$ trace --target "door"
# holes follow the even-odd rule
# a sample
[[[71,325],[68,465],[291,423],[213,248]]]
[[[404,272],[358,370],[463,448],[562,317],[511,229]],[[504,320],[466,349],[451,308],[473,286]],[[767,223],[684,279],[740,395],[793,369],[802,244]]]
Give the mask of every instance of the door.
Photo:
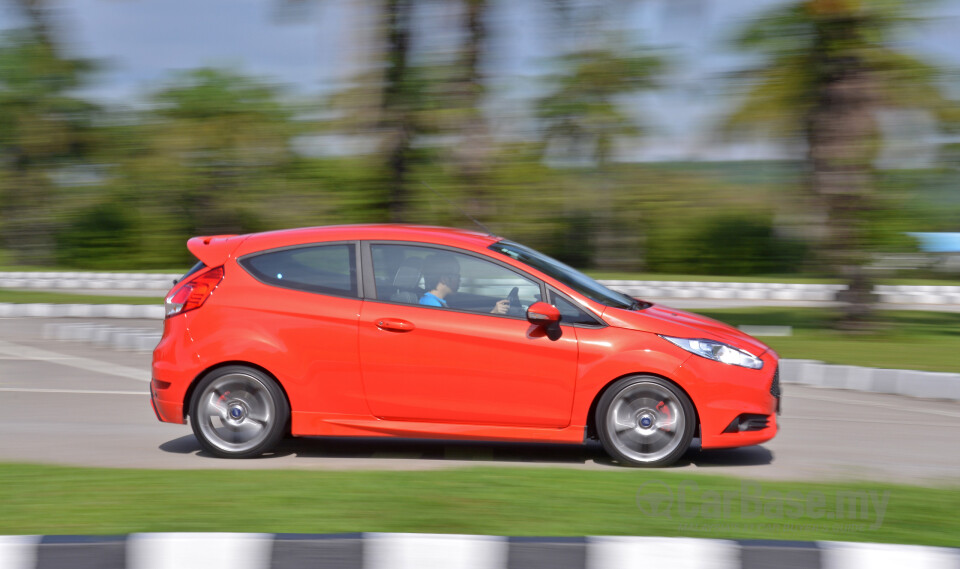
[[[569,424],[576,379],[578,348],[574,327],[562,327],[561,337],[551,341],[540,328],[525,321],[525,308],[541,298],[540,283],[492,260],[460,251],[416,245],[370,244],[378,300],[366,300],[361,310],[359,340],[363,386],[371,411],[378,417],[397,420],[547,427],[563,427]]]

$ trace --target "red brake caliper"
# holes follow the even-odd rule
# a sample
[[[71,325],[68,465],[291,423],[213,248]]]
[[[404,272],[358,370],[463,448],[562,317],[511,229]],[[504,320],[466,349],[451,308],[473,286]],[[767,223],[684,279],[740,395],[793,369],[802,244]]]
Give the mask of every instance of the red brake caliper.
[[[666,405],[665,401],[660,401],[656,407],[657,411],[661,412],[662,414],[666,416],[668,425],[672,426],[672,422],[670,420],[672,417],[670,407]]]

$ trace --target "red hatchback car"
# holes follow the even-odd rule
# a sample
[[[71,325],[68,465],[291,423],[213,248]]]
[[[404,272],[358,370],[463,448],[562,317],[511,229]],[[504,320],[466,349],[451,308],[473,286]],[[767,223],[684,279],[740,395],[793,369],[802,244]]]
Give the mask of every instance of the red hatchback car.
[[[186,244],[200,262],[168,293],[163,337],[153,354],[151,400],[160,421],[190,424],[203,448],[220,457],[252,457],[271,450],[283,436],[372,436],[575,443],[598,438],[614,460],[626,465],[665,466],[680,458],[697,434],[704,449],[760,444],[776,435],[779,403],[778,356],[764,344],[731,327],[697,315],[630,298],[535,250],[491,235],[448,228],[384,225],[304,228],[238,236],[195,237]]]

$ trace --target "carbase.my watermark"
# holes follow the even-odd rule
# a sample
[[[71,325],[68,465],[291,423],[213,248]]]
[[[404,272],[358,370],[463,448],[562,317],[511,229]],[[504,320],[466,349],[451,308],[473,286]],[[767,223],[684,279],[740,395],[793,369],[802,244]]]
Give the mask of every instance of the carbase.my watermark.
[[[739,488],[725,490],[703,489],[696,482],[686,481],[671,485],[660,481],[651,481],[639,486],[636,497],[637,506],[644,515],[662,517],[700,526],[707,526],[721,522],[725,529],[736,523],[745,523],[753,526],[772,523],[781,531],[796,527],[796,531],[826,527],[854,531],[876,530],[881,527],[889,500],[889,490],[839,490],[835,491],[799,490],[782,491],[764,488],[760,482],[742,481]]]

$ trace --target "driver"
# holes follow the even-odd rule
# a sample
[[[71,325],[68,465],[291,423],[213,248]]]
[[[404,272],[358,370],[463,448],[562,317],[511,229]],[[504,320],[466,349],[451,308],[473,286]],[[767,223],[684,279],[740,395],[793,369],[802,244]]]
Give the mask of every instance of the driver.
[[[451,253],[438,252],[425,258],[423,267],[424,283],[427,292],[419,300],[420,305],[440,307],[448,307],[446,297],[459,289],[460,281],[460,269],[458,261]],[[496,302],[491,314],[507,314],[511,303],[507,298]]]

